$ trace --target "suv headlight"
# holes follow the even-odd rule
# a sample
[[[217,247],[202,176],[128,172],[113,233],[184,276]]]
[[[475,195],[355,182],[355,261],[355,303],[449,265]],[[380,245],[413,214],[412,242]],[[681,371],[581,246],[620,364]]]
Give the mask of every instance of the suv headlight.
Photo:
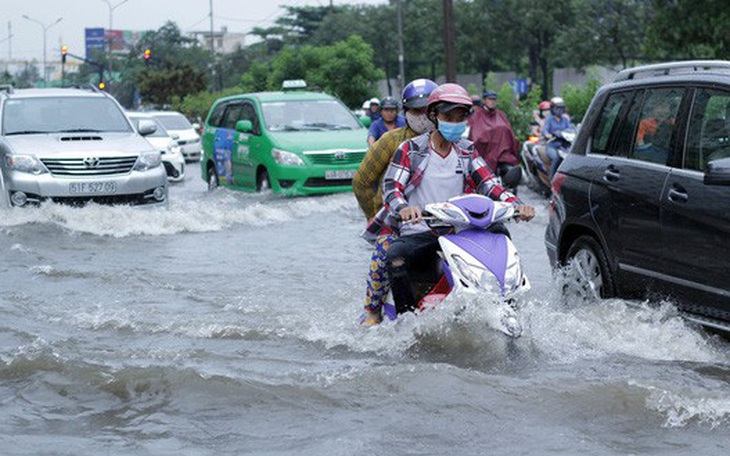
[[[38,175],[48,173],[47,169],[37,157],[33,155],[6,155],[6,163],[11,170]]]
[[[291,152],[286,151],[273,148],[270,153],[277,163],[283,165],[304,166],[305,164],[303,160],[297,155]]]
[[[145,152],[141,153],[136,162],[133,169],[137,171],[144,171],[158,167],[161,163],[161,155],[159,151],[152,151],[150,152]]]

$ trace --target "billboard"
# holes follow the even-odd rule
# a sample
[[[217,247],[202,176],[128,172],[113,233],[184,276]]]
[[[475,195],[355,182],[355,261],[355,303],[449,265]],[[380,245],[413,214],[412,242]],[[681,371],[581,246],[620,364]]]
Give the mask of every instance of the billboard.
[[[85,28],[85,58],[89,60],[93,60],[95,56],[99,55],[104,53],[106,48],[105,33],[105,28]]]
[[[85,58],[92,60],[95,55],[104,54],[108,49],[108,43],[111,43],[111,49],[113,53],[123,54],[136,44],[146,32],[140,32],[125,30],[112,30],[101,28],[85,28],[85,47],[86,51]]]

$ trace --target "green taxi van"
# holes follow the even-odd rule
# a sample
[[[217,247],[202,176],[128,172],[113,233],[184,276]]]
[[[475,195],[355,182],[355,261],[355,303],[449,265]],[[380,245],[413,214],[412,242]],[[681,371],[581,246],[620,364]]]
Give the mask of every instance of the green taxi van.
[[[235,189],[258,191],[267,190],[288,195],[304,195],[350,191],[353,177],[367,150],[367,130],[361,121],[337,98],[321,92],[285,89],[280,92],[260,92],[230,96],[217,100],[212,106],[205,123],[202,139],[203,154],[200,173],[210,189],[220,186]]]

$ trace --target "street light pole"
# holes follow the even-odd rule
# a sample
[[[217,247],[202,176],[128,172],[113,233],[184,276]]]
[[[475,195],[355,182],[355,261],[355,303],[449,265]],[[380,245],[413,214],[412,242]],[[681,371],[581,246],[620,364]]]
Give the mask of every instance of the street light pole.
[[[123,0],[113,5],[110,0],[102,0],[108,5],[109,9],[109,32],[110,34],[108,42],[108,63],[109,79],[108,83],[111,83],[113,72],[112,61],[112,57],[113,39],[111,34],[113,29],[113,14],[114,10],[129,0]]]
[[[47,86],[48,79],[47,74],[47,53],[46,44],[47,30],[61,21],[63,17],[60,17],[54,22],[47,25],[40,21],[32,18],[24,14],[22,17],[41,26],[43,33],[43,67],[44,87]]]
[[[47,25],[37,19],[33,19],[33,18],[23,14],[23,18],[40,25],[43,30],[43,85],[44,87],[48,85],[48,66],[46,63],[46,33],[48,29],[59,23],[64,18],[60,17],[55,21]]]

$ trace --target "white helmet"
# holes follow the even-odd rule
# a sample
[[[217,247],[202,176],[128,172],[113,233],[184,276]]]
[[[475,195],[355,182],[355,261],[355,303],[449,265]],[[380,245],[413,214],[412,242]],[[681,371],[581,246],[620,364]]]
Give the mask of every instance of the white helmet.
[[[370,104],[368,105],[380,105],[380,100],[378,98],[374,97],[370,99],[368,103]]]

